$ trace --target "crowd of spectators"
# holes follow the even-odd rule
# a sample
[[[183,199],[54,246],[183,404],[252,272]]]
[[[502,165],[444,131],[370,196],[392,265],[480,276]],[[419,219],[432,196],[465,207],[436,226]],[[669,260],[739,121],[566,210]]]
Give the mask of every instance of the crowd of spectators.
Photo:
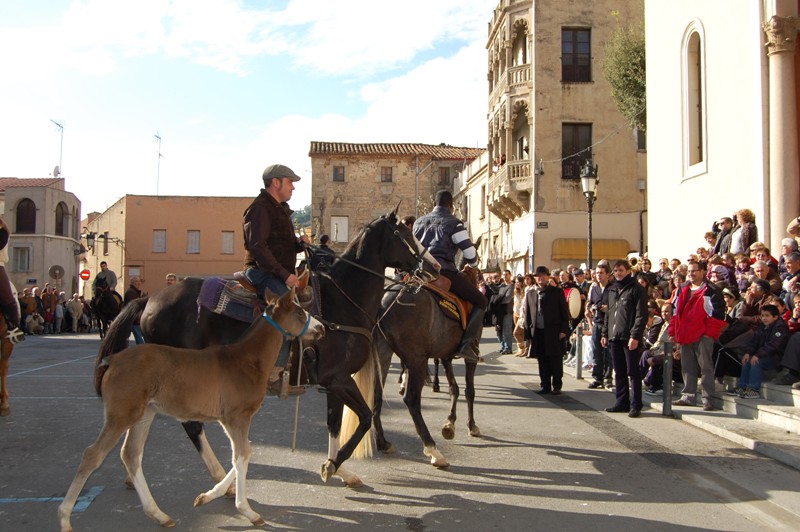
[[[767,380],[779,385],[800,387],[800,335],[793,334],[800,329],[800,253],[796,238],[800,241],[800,217],[789,224],[786,236],[776,254],[760,239],[754,213],[743,208],[730,217],[724,216],[714,221],[712,229],[702,235],[703,245],[692,249],[685,258],[658,258],[656,269],[647,254],[616,262],[600,260],[595,268],[586,272],[574,265],[551,272],[550,284],[564,289],[566,295],[571,288],[581,293],[581,316],[573,322],[573,334],[564,347],[564,364],[577,365],[577,347],[581,343],[583,368],[592,372],[590,388],[616,390],[629,381],[642,381],[645,394],[661,395],[663,365],[668,348],[674,355],[673,381],[683,382],[683,391],[674,404],[681,406],[702,406],[706,410],[713,410],[714,382],[724,383],[725,376],[739,377],[735,385],[729,385],[726,393],[748,399],[761,397],[762,383]],[[630,368],[622,355],[611,358],[602,336],[603,326],[609,322],[609,293],[620,293],[628,284],[628,276],[634,278],[647,302],[646,325],[642,334],[637,330],[634,346],[639,368]],[[527,356],[530,346],[525,345],[522,333],[524,321],[522,301],[526,292],[536,288],[531,274],[513,277],[507,272],[487,284],[492,322],[496,326],[503,353],[510,353],[516,345],[516,356]],[[698,401],[697,380],[701,379],[702,402]],[[622,364],[622,379],[613,376]]]
[[[38,334],[54,334],[87,332],[91,331],[91,312],[89,303],[76,293],[70,298],[56,287],[46,283],[43,288],[36,286],[25,288],[18,293],[21,315],[21,322],[20,327],[27,335]]]

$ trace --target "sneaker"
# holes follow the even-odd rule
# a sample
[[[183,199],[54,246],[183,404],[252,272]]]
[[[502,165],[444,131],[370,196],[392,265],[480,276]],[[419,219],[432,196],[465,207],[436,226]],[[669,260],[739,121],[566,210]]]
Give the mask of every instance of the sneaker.
[[[610,390],[614,390],[614,385],[612,380],[605,380],[604,382],[604,386],[605,388]]]
[[[726,390],[726,394],[730,396],[740,396],[744,393],[745,389],[743,387],[739,386],[738,387],[731,389]]]
[[[651,396],[657,396],[661,395],[663,390],[660,388],[657,389],[653,387],[651,387],[644,390],[644,393]]]
[[[715,408],[713,404],[710,400],[705,400],[703,403],[703,411],[713,411],[716,409]]]
[[[754,389],[750,388],[747,388],[740,397],[746,399],[760,399],[761,397],[759,390]]]
[[[602,382],[600,381],[593,381],[593,382],[589,384],[588,388],[591,389],[602,389],[604,386]]]
[[[682,396],[681,398],[671,403],[675,406],[682,406],[693,407],[697,406],[695,402],[690,400],[687,396]]]

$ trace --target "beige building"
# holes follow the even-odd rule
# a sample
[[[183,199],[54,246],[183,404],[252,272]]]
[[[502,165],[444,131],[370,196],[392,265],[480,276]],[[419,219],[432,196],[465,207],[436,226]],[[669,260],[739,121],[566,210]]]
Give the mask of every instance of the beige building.
[[[252,197],[215,197],[126,195],[101,214],[90,214],[83,229],[83,245],[88,249],[81,257],[81,267],[90,270],[90,278],[82,288],[81,294],[91,297],[91,284],[100,268],[99,263],[105,260],[118,277],[117,291],[122,294],[128,286],[130,277],[136,275],[143,278],[142,291],[153,294],[164,287],[166,273],[175,273],[180,278],[187,276],[217,276],[230,278],[234,272],[243,269],[244,257],[242,215],[252,201]]]
[[[559,266],[587,261],[587,203],[578,180],[581,166],[590,158],[599,166],[599,181],[593,219],[593,259],[622,257],[632,250],[646,250],[646,156],[643,136],[631,128],[616,108],[602,70],[605,43],[621,24],[640,24],[643,19],[643,0],[554,0],[524,1],[502,0],[494,11],[489,25],[488,50],[488,158],[485,171],[475,171],[460,182],[462,203],[467,205],[474,238],[484,233],[500,266],[521,274],[535,265]]]
[[[64,177],[27,179],[13,178],[0,178],[0,212],[11,233],[8,248],[9,261],[6,265],[10,280],[20,290],[25,287],[42,286],[47,282],[72,295],[78,286],[78,257],[80,253],[79,228],[81,203],[75,195],[66,190]]]
[[[434,195],[440,188],[452,189],[454,176],[485,150],[444,145],[378,143],[370,144],[359,144],[313,141],[309,152],[312,168],[312,229],[317,238],[322,234],[329,234],[333,248],[339,251],[354,237],[360,226],[400,205],[399,214],[421,216],[432,208]]]
[[[777,251],[788,222],[800,214],[800,178],[798,174],[798,81],[800,58],[796,44],[800,24],[798,0],[728,0],[723,4],[713,0],[674,0],[670,2],[646,1],[647,93],[649,146],[648,163],[651,255],[683,258],[703,243],[703,235],[717,219],[746,207],[755,212],[759,238]]]

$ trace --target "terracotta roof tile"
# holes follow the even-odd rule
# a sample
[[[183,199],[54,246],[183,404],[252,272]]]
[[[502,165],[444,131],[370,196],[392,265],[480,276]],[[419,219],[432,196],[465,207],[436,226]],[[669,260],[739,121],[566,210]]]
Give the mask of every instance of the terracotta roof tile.
[[[45,178],[24,178],[4,177],[0,179],[0,191],[10,188],[17,187],[49,187],[64,181],[64,178],[55,178],[51,177]]]
[[[309,156],[322,155],[405,155],[409,156],[420,155],[428,155],[438,160],[460,160],[465,158],[471,160],[481,155],[485,150],[481,148],[475,148],[457,147],[444,144],[432,145],[417,143],[352,143],[312,141],[310,147]]]

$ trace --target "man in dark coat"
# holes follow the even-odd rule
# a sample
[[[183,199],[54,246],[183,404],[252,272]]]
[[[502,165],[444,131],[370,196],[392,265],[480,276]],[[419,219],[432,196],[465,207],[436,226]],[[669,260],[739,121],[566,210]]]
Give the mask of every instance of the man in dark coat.
[[[545,266],[538,266],[534,274],[537,285],[534,289],[528,291],[525,297],[524,307],[525,323],[525,338],[530,340],[529,358],[538,358],[541,387],[537,394],[561,394],[563,371],[562,359],[565,352],[565,340],[569,334],[570,316],[563,290],[550,284],[550,272]]]
[[[630,263],[626,260],[619,260],[614,264],[613,273],[615,281],[608,288],[608,308],[602,325],[601,344],[609,349],[614,367],[616,400],[615,405],[606,409],[609,412],[629,412],[629,417],[639,417],[642,406],[642,378],[639,369],[644,333],[648,316],[646,291],[631,274]]]

